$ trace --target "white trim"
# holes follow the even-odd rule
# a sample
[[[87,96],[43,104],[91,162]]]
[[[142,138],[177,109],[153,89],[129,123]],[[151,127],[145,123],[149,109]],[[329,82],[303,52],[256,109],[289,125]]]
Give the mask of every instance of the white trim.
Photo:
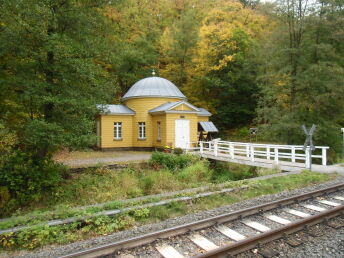
[[[185,101],[179,101],[181,102],[177,102],[174,106],[170,107],[167,111],[173,111],[171,110],[183,104],[187,105],[189,107],[194,110],[198,112],[200,112],[200,110],[191,104]]]
[[[133,114],[121,113],[106,113],[102,114],[99,115],[103,116],[110,115],[110,116],[112,115],[116,115],[127,116],[125,115],[130,116],[134,116],[137,114]]]
[[[114,122],[114,138],[115,140],[119,140],[122,139],[122,122]]]
[[[143,140],[141,139],[146,139],[146,122],[138,122],[138,139]]]
[[[157,140],[160,141],[161,141],[161,121],[157,121]]]
[[[173,110],[167,110],[169,111],[165,111],[165,113],[179,113],[192,114],[196,114],[199,112],[195,111],[187,111]]]

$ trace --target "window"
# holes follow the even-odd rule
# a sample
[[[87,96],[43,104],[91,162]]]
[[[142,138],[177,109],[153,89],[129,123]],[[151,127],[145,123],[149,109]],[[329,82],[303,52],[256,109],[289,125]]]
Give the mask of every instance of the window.
[[[121,139],[122,137],[122,122],[114,122],[114,139]]]
[[[158,141],[161,140],[161,123],[159,120],[157,123],[157,139]]]
[[[145,122],[140,122],[138,123],[139,125],[139,139],[145,139],[146,137],[146,131]]]

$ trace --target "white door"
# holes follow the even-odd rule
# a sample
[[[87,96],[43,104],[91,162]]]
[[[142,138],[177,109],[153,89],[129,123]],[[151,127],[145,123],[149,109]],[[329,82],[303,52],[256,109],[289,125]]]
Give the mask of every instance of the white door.
[[[188,120],[175,120],[175,147],[184,149],[188,147],[188,144],[190,140],[190,121]]]

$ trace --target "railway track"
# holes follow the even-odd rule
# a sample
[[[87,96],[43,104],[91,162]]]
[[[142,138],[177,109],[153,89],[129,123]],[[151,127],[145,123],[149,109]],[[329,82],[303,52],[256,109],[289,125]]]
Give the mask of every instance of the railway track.
[[[235,255],[254,248],[259,245],[279,239],[319,223],[330,220],[335,217],[344,214],[344,184],[339,184],[328,188],[299,195],[264,204],[198,221],[139,236],[121,241],[63,256],[60,258],[81,257],[111,257],[130,258],[138,256],[145,257],[160,257],[171,258],[194,257],[221,257]]]

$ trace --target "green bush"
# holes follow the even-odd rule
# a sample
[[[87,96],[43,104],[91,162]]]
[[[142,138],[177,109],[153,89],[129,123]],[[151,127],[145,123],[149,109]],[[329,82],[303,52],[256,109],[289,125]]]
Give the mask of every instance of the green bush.
[[[196,156],[189,154],[184,154],[178,155],[170,153],[157,152],[153,152],[150,160],[150,164],[154,167],[162,167],[170,170],[171,171],[175,171],[179,169],[183,169],[184,168],[190,164],[194,163],[200,159]]]
[[[229,181],[233,181],[245,179],[255,177],[257,176],[257,168],[255,167],[245,166],[238,164],[222,162],[216,162],[215,166],[213,168],[214,172],[213,175],[213,179],[214,181],[219,183]]]
[[[56,163],[49,158],[42,160],[34,160],[30,154],[19,152],[12,154],[0,168],[0,186],[6,186],[10,193],[11,197],[15,198],[16,202],[20,205],[32,200],[37,200],[41,197],[41,193],[57,185],[62,179],[62,174],[66,171],[66,167]]]
[[[183,154],[183,149],[179,148],[175,148],[173,151],[174,154],[179,155]]]
[[[212,175],[212,170],[209,169],[209,165],[208,162],[204,161],[202,162],[198,162],[187,167],[180,171],[177,175],[177,177],[181,182],[188,183],[210,182]]]

